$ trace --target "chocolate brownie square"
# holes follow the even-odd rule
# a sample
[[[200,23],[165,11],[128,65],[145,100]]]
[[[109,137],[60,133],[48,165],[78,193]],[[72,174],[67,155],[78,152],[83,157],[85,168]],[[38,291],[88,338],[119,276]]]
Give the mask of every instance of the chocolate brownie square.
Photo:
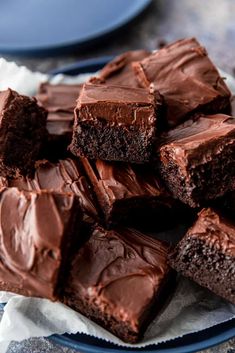
[[[142,60],[150,55],[150,52],[143,50],[137,50],[133,51],[129,51],[122,54],[116,57],[110,62],[104,66],[97,77],[92,77],[90,82],[95,83],[105,83],[109,85],[119,85],[133,87],[135,88],[140,87],[135,73],[132,67],[131,63],[133,62]]]
[[[19,94],[9,88],[8,90],[0,92],[0,114],[1,118],[0,123],[0,142],[1,146],[0,151],[0,175],[5,176],[13,176],[32,174],[35,162],[38,158],[43,144],[46,138],[47,138],[46,125],[47,114],[45,110],[37,105],[36,100]]]
[[[160,229],[163,225],[170,224],[173,219],[173,214],[176,208],[176,203],[170,196],[154,171],[148,166],[136,165],[118,162],[106,162],[101,160],[91,161],[82,157],[81,162],[93,186],[93,189],[96,195],[105,218],[106,225],[109,226],[120,224],[126,224],[143,228],[148,228],[152,227]]]
[[[67,158],[67,159],[52,163],[48,161],[37,161],[36,168],[34,175],[30,178],[28,176],[15,178],[7,178],[0,177],[0,187],[16,187],[20,190],[31,191],[35,191],[48,190],[61,193],[72,193],[78,197],[83,216],[83,220],[89,223],[93,223],[99,219],[99,213],[96,201],[91,189],[91,185],[85,175],[82,165],[77,161]]]
[[[174,284],[173,276],[167,261],[167,257],[169,246],[163,242],[149,237],[133,229],[114,230],[110,231],[97,227],[90,238],[74,257],[66,285],[65,284],[64,302],[68,305],[96,322],[126,342],[135,343],[141,338],[147,326],[162,306],[170,292],[169,287]]]
[[[155,110],[155,101],[153,95],[145,89],[139,88],[132,88],[121,86],[112,86],[92,84],[85,84],[78,99],[75,111],[75,121],[73,131],[73,138],[70,147],[71,152],[76,156],[82,156],[93,159],[98,159],[139,163],[148,162],[151,157],[156,136],[157,118],[158,114]]]
[[[166,185],[173,195],[176,198],[192,207],[197,207],[226,193],[234,189],[235,181],[235,119],[229,116],[220,114],[215,115],[201,116],[196,120],[190,120],[165,134],[162,138],[158,152],[160,173]]]
[[[195,224],[189,230],[185,236],[176,247],[174,251],[170,255],[170,265],[178,272],[194,281],[234,304],[235,304],[235,225],[234,221],[226,219],[217,212],[209,208],[201,211]]]
[[[166,118],[168,126],[171,128],[183,122],[196,113],[212,114],[219,113],[225,113],[230,114],[230,92],[223,79],[209,57],[204,47],[201,46],[195,38],[190,38],[177,41],[155,52],[145,59],[137,63],[132,63],[137,75],[141,87],[148,87],[151,85],[162,95],[166,106]]]
[[[0,197],[1,227],[0,240],[0,290],[13,292],[27,296],[41,297],[53,300],[57,299],[64,280],[64,272],[67,266],[66,261],[75,238],[77,243],[81,242],[79,234],[79,228],[81,221],[81,213],[78,200],[73,194],[63,194],[48,192],[30,192],[20,191],[16,188],[7,188],[0,191]]]
[[[48,111],[47,124],[46,126],[48,131],[49,136],[47,144],[46,144],[42,153],[42,157],[52,160],[68,156],[67,148],[71,140],[74,118],[74,110],[76,105],[76,101],[80,93],[82,86],[81,84],[74,85],[62,84],[53,85],[49,83],[44,83],[40,85],[37,96],[38,103]]]

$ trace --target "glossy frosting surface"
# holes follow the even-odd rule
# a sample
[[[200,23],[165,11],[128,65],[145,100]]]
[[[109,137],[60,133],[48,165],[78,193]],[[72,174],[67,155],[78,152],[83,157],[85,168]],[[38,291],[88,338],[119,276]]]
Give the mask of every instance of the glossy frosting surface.
[[[94,183],[106,196],[110,203],[112,203],[118,200],[126,199],[134,197],[154,197],[167,196],[167,193],[156,174],[151,169],[146,166],[141,166],[124,163],[118,163],[103,161],[102,160],[92,161],[83,158],[82,161],[91,179]]]
[[[93,197],[90,188],[89,184],[86,179],[82,170],[77,162],[71,159],[64,159],[66,160],[61,160],[56,163],[52,163],[48,161],[42,161],[38,163],[33,179],[26,177],[12,179],[0,178],[0,185],[10,187],[17,187],[21,190],[33,190],[38,191],[46,189],[47,190],[52,190],[58,192],[67,192],[75,194],[79,199],[81,207],[84,213],[84,220],[90,216],[97,217],[97,211]]]
[[[98,306],[100,310],[108,315],[112,315],[119,320],[127,321],[131,323],[134,327],[138,327],[141,318],[165,280],[169,271],[169,267],[167,263],[167,258],[168,246],[162,242],[145,236],[141,233],[132,229],[127,229],[119,231],[106,231],[98,227],[94,231],[90,239],[77,254],[72,264],[72,268],[68,284],[73,291],[78,297],[86,299],[92,305]]]
[[[230,92],[224,81],[220,76],[217,69],[210,60],[204,47],[199,44],[195,38],[186,39],[180,40],[161,49],[140,62],[132,64],[138,77],[139,82],[142,87],[149,87],[152,83],[154,88],[160,92],[164,99],[167,107],[167,121],[170,126],[174,126],[183,121],[188,114],[196,110],[200,110],[205,104],[215,101],[219,97],[224,98],[226,96],[229,102]]]
[[[78,99],[76,111],[78,121],[86,121],[91,120],[94,122],[101,119],[113,124],[124,125],[138,125],[145,127],[155,125],[156,122],[154,97],[147,89],[139,88],[134,88],[130,89],[129,87],[121,86],[110,86],[99,84],[85,84]]]
[[[122,85],[132,87],[140,87],[135,73],[132,67],[131,63],[133,62],[142,60],[150,55],[150,52],[143,50],[137,50],[135,51],[129,51],[122,54],[118,56],[113,60],[106,65],[100,72],[98,78],[105,81],[107,84],[114,85]]]
[[[167,163],[167,159],[172,159],[180,165],[187,165],[189,160],[195,164],[205,163],[211,159],[213,155],[219,154],[227,144],[231,144],[235,142],[235,119],[229,116],[221,114],[217,114],[213,115],[201,116],[196,120],[190,120],[172,130],[165,134],[162,140],[162,144],[160,148],[160,158],[163,163]]]
[[[81,91],[82,85],[70,85],[62,84],[54,85],[47,83],[43,83],[40,87],[38,93],[36,97],[40,105],[41,105],[48,110],[47,127],[49,134],[58,136],[66,134],[72,135],[72,131],[74,116],[74,110],[76,105],[76,101]]]
[[[0,210],[1,214],[0,229],[0,285],[1,289],[16,291],[23,294],[31,296],[36,296],[54,299],[57,282],[62,259],[64,236],[68,236],[67,242],[70,235],[66,234],[66,230],[68,226],[74,211],[75,199],[74,195],[57,194],[48,192],[28,192],[20,191],[16,188],[9,188],[1,191],[0,196]]]

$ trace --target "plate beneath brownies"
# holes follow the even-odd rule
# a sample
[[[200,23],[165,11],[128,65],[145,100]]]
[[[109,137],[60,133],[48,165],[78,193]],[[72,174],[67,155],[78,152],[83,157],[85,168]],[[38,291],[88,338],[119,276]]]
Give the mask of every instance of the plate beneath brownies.
[[[195,352],[217,345],[235,337],[235,319],[229,321],[212,327],[196,333],[186,335],[180,338],[156,345],[147,346],[146,348],[134,348],[118,347],[113,344],[97,338],[83,334],[74,334],[54,335],[49,338],[57,343],[82,352],[89,353],[95,353],[99,352],[101,353],[110,352],[114,353],[119,352],[126,352],[165,353],[188,353]],[[51,71],[50,74],[56,74],[60,73],[68,75],[77,75],[83,73],[94,72],[102,68],[106,63],[112,59],[112,57],[101,57],[82,61]]]

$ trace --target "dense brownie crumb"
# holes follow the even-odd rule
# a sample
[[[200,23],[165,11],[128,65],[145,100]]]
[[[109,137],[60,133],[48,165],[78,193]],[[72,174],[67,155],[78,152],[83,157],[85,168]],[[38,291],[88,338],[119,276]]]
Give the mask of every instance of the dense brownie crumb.
[[[1,146],[0,159],[0,175],[13,177],[22,174],[24,175],[33,173],[34,169],[34,163],[39,157],[41,149],[47,137],[46,126],[46,122],[47,114],[45,110],[37,105],[36,100],[25,96],[20,95],[16,92],[9,89],[0,93],[0,112],[1,116],[0,133]]]
[[[235,304],[235,223],[228,220],[223,217],[217,212],[210,209],[203,209],[199,214],[198,219],[194,225],[176,247],[170,256],[170,264],[176,271],[193,280],[202,286],[206,287],[216,294]]]

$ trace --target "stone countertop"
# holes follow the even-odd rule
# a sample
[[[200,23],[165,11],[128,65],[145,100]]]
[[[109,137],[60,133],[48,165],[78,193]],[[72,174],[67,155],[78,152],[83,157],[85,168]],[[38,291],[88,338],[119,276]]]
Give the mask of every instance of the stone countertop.
[[[41,58],[34,59],[30,58],[4,57],[9,60],[14,60],[17,64],[21,64],[25,65],[31,69],[43,72],[47,72],[52,69],[86,58],[117,54],[127,50],[133,49],[144,48],[151,50],[159,47],[163,41],[168,42],[184,37],[193,36],[197,37],[207,49],[209,54],[216,64],[219,67],[231,74],[235,74],[235,23],[234,19],[235,9],[235,1],[231,0],[212,0],[208,1],[202,0],[153,0],[151,6],[126,30],[98,47],[83,52],[75,51],[66,56]],[[7,353],[76,353],[73,350],[58,346],[46,339],[41,338],[39,339],[30,339],[20,343],[12,342],[9,347]],[[235,353],[235,339],[205,351],[205,353]]]

